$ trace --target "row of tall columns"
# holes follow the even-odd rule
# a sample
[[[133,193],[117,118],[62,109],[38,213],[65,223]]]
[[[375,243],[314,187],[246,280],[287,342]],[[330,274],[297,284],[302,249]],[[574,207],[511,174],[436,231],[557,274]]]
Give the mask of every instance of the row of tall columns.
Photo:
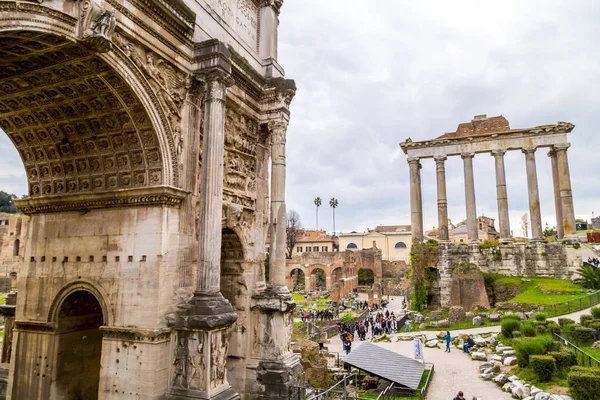
[[[569,145],[554,145],[552,150],[547,154],[551,157],[557,222],[557,231],[559,239],[574,237],[576,230],[567,152]],[[535,154],[535,148],[522,148],[525,156],[532,240],[543,240],[543,234]],[[500,241],[506,242],[511,240],[511,236],[504,160],[505,150],[495,150],[491,152],[495,160],[496,184]],[[421,178],[420,174],[421,164],[419,158],[409,156],[408,161],[410,172],[410,185],[411,219],[413,238],[419,240],[423,240],[423,222]],[[478,226],[474,180],[473,161],[474,153],[464,153],[460,155],[463,160],[468,239],[472,243],[478,243]],[[445,156],[435,156],[436,167],[438,207],[439,241],[444,242],[449,241],[447,200],[445,170]]]

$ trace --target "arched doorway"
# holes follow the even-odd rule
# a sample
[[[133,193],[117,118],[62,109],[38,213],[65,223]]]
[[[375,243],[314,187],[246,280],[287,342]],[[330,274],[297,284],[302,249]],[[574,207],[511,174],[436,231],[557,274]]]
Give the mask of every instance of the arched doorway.
[[[290,275],[292,283],[292,290],[295,291],[299,291],[304,290],[306,286],[305,275],[304,271],[300,268],[296,268],[291,271]]]
[[[316,268],[311,271],[311,275],[312,283],[313,290],[322,291],[326,290],[327,289],[326,285],[326,274],[324,270],[320,268]]]
[[[375,278],[373,270],[369,268],[360,268],[358,272],[358,285],[363,287],[365,289],[371,289],[375,281]]]
[[[57,319],[57,345],[56,378],[52,392],[56,394],[56,398],[68,400],[93,400],[98,399],[99,380],[100,375],[102,342],[102,335],[99,328],[104,322],[102,307],[94,295],[87,291],[79,290],[70,294],[63,302],[59,309]]]

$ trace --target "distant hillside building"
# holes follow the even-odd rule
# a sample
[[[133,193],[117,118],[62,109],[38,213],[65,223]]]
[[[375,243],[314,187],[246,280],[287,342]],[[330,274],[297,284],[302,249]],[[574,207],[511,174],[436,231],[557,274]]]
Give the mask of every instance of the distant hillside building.
[[[365,232],[340,233],[339,238],[339,245],[340,251],[369,249],[376,247],[382,251],[382,260],[387,261],[402,261],[408,264],[412,240],[411,225],[394,225],[390,226],[378,226],[372,230],[369,229]]]
[[[498,240],[498,233],[495,228],[494,224],[495,220],[485,216],[480,216],[477,221],[478,227],[478,238],[479,242],[483,242],[485,240]],[[464,243],[468,243],[467,220],[462,221],[455,226],[449,220],[448,225],[450,242],[457,244]],[[434,226],[434,229],[426,232],[426,237],[437,240],[438,236],[437,230]]]

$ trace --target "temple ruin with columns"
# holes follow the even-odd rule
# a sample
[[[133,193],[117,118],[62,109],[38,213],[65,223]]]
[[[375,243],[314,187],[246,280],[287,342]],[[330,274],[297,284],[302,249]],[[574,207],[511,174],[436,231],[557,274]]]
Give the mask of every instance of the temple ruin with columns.
[[[3,363],[0,369],[0,393],[13,400],[76,399],[173,399],[288,399],[288,387],[302,380],[302,367],[290,348],[294,303],[285,283],[285,214],[286,132],[296,86],[277,62],[277,33],[283,0],[201,0],[193,1],[137,0],[66,0],[27,2],[0,0],[0,125],[21,155],[28,181],[29,197],[15,203],[31,219],[19,239],[24,243],[12,335],[4,339]],[[269,284],[265,281],[265,242],[270,229],[271,257]]]
[[[455,271],[457,266],[467,264],[475,265],[481,272],[490,272],[513,275],[571,278],[581,263],[581,256],[573,246],[577,242],[575,220],[567,151],[570,145],[566,136],[574,129],[574,124],[563,122],[524,129],[513,129],[506,118],[481,115],[469,122],[460,124],[455,132],[447,133],[433,140],[414,142],[408,139],[399,145],[407,156],[410,172],[410,193],[411,221],[413,240],[423,241],[423,216],[421,182],[421,163],[427,159],[433,159],[436,165],[437,185],[439,260],[436,266],[437,278],[430,291],[435,304],[445,307],[463,302],[459,299],[471,297],[467,292],[475,290],[472,280],[460,277]],[[487,154],[493,156],[495,164],[500,246],[496,249],[480,249],[479,245],[473,165],[473,158],[478,155]],[[526,170],[532,239],[529,243],[515,243],[511,236],[504,156],[507,151],[521,151],[524,155],[524,166]],[[449,243],[445,162],[450,156],[459,156],[463,159],[468,240],[467,246]],[[556,222],[559,242],[546,243],[543,236],[535,154],[546,148],[551,159],[556,211]]]

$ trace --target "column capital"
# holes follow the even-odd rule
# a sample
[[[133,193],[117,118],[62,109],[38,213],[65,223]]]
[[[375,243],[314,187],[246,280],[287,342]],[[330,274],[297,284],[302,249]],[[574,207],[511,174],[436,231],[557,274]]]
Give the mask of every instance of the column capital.
[[[495,157],[503,157],[505,155],[506,151],[507,150],[501,149],[497,149],[499,150],[493,150],[491,151],[491,155]]]
[[[443,164],[446,159],[447,161],[447,157],[445,155],[443,156],[434,156],[433,158],[437,165],[438,164]]]
[[[420,158],[416,157],[408,157],[407,160],[409,164],[420,164]]]
[[[570,148],[571,144],[569,143],[565,143],[561,144],[555,144],[552,149],[555,151],[566,151]]]
[[[521,149],[522,153],[527,154],[534,154],[536,150],[536,147],[525,147]]]
[[[230,73],[221,69],[216,68],[196,73],[197,77],[206,84],[206,101],[216,100],[225,101],[226,97],[227,88],[233,85],[235,82]]]
[[[467,152],[466,153],[462,153],[461,156],[461,157],[463,160],[469,158],[474,158],[475,154],[476,153],[469,152],[471,153]]]
[[[547,155],[549,156],[547,157],[552,157],[550,158],[556,157],[556,150],[554,148],[550,148],[550,149]]]
[[[262,0],[261,5],[261,7],[269,7],[273,8],[276,12],[278,15],[284,2],[284,0]]]
[[[288,121],[281,119],[277,119],[275,120],[270,120],[267,124],[267,128],[271,136],[272,144],[286,144],[286,134],[288,126]]]

